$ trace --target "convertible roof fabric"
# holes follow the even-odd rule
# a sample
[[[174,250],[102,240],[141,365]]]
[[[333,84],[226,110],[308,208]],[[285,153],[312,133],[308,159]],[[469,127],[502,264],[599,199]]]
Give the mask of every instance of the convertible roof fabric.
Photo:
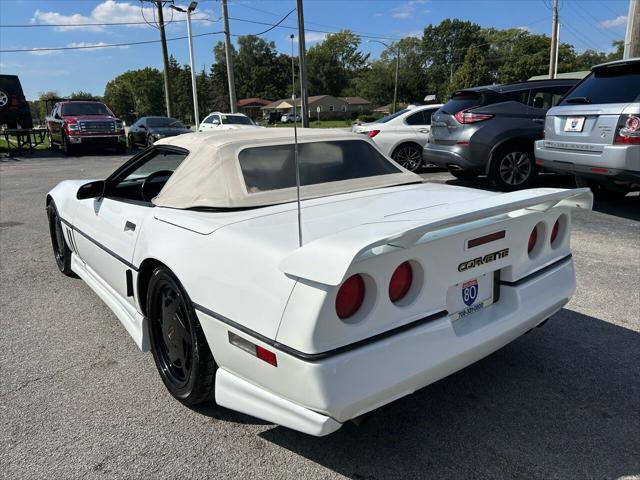
[[[157,206],[182,209],[198,207],[221,208],[237,208],[256,207],[296,201],[296,187],[249,193],[247,190],[237,156],[241,150],[250,147],[293,144],[294,132],[292,128],[252,128],[216,132],[199,132],[171,137],[158,141],[155,145],[171,145],[187,149],[190,153],[175,171],[153,202]],[[406,170],[394,163],[400,172],[389,174],[302,186],[300,191],[302,199],[307,199],[403,184],[421,182],[421,177]],[[299,144],[322,141],[356,140],[371,142],[366,136],[338,130],[298,129],[298,140]]]

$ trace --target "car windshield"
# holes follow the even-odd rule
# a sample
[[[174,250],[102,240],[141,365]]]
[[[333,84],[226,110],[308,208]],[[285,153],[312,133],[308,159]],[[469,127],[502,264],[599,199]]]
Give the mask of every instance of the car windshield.
[[[386,116],[372,123],[386,123],[395,118],[405,113],[411,111],[408,109],[404,109],[394,113]]]
[[[451,98],[441,109],[441,112],[453,115],[461,111],[481,104],[482,96],[479,92],[465,91],[454,93]]]
[[[150,127],[168,127],[170,126],[180,128],[185,128],[185,126],[178,120],[174,118],[166,117],[152,117],[147,119],[147,125]]]
[[[400,173],[399,169],[367,142],[359,140],[347,140],[343,141],[330,141],[299,144],[300,182],[303,186],[361,178]],[[241,151],[238,158],[247,190],[250,193],[294,187],[296,183],[294,152],[294,144],[254,147],[247,148]]]
[[[229,124],[250,125],[254,125],[253,121],[250,118],[243,115],[228,115],[222,114],[221,116],[223,124]]]
[[[640,61],[633,64],[601,68],[594,71],[572,90],[562,101],[559,105],[596,104],[629,103],[640,101]]]
[[[62,115],[100,115],[113,116],[113,113],[104,104],[97,102],[73,102],[62,105]]]

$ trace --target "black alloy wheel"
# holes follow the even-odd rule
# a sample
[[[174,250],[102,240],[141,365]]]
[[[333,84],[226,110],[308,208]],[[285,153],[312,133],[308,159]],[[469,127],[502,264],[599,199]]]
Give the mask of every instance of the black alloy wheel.
[[[158,267],[153,273],[149,283],[147,305],[148,321],[151,349],[156,366],[165,385],[171,394],[185,405],[192,405],[213,399],[216,365],[201,327],[190,300],[177,280],[166,267]]]
[[[71,252],[65,240],[61,221],[54,201],[52,200],[47,207],[47,213],[52,247],[57,267],[62,273],[68,276],[74,276],[70,266],[71,258]]]
[[[129,133],[128,136],[128,142],[129,148],[133,150],[137,150],[138,147],[134,139],[133,134]]]
[[[155,141],[154,137],[150,134],[146,137],[146,146],[148,147],[154,144],[155,142]]]
[[[63,135],[62,139],[62,143],[63,151],[65,155],[69,156],[73,155],[76,151],[76,147],[72,145],[71,144],[67,136]]]
[[[537,174],[537,170],[533,158],[533,153],[528,149],[524,147],[513,146],[513,147],[499,150],[495,155],[490,168],[490,178],[493,184],[499,189],[503,191],[512,191],[529,187],[533,182]]]
[[[400,146],[393,152],[392,158],[404,168],[412,172],[414,172],[418,170],[422,164],[422,150],[415,145],[409,144],[405,144]]]

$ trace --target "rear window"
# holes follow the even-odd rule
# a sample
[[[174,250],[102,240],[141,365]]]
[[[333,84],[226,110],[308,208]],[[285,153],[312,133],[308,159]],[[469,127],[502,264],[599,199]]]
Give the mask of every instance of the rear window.
[[[400,173],[399,169],[367,142],[359,140],[347,140],[307,143],[299,144],[300,180],[301,185],[312,185],[352,179]],[[239,162],[247,190],[250,193],[294,187],[296,183],[294,151],[294,144],[254,147],[243,149],[239,155]]]
[[[441,108],[442,112],[454,115],[460,111],[474,107],[482,104],[482,95],[477,92],[458,92],[453,94],[452,98]]]
[[[636,102],[640,101],[640,63],[636,63],[631,65],[625,65],[617,67],[607,67],[599,69],[593,72],[588,76],[572,91],[563,99],[560,105],[593,104],[626,103]]]
[[[375,122],[376,123],[386,123],[393,119],[398,117],[403,114],[410,111],[410,109],[404,109],[394,113],[383,117]]]

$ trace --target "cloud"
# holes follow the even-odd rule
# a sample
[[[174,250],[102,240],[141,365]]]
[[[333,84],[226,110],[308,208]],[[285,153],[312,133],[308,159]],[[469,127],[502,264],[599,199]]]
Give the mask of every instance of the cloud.
[[[526,32],[531,32],[534,30],[530,27],[526,26],[517,26],[519,27],[514,27],[518,30],[520,30]]]
[[[412,17],[416,12],[416,5],[422,4],[426,3],[426,0],[411,0],[400,6],[393,8],[391,12],[392,17],[402,19],[406,19]],[[424,13],[428,13],[428,10],[425,10]]]
[[[55,55],[60,53],[60,51],[58,50],[47,50],[40,48],[35,48],[27,53],[30,55],[37,56],[42,56]]]
[[[95,43],[89,42],[73,42],[66,45],[69,47],[79,48],[81,52],[82,51],[93,51],[98,49],[113,48],[128,48],[127,46],[109,47],[104,47],[109,44],[103,42],[99,42]]]
[[[619,16],[614,19],[611,19],[605,20],[599,23],[599,25],[603,28],[613,28],[617,27],[626,26],[627,22],[627,16]]]
[[[145,19],[150,22],[154,22],[156,8],[152,6],[143,7],[139,4],[134,4],[126,2],[117,2],[114,0],[105,0],[94,8],[88,16],[77,13],[69,15],[65,15],[57,12],[47,12],[36,10],[31,20],[32,23],[36,23],[52,25],[60,24],[79,25],[90,23],[144,22]],[[58,31],[80,30],[91,31],[104,31],[106,27],[97,25],[91,26],[75,26],[54,27]],[[168,21],[172,16],[172,11],[165,9],[165,20]],[[132,27],[147,27],[145,23],[128,26]]]
[[[409,37],[420,38],[422,37],[424,32],[421,30],[417,30],[415,31],[411,31],[404,34],[403,37]]]
[[[305,43],[308,43],[307,44],[320,42],[325,40],[327,35],[326,33],[316,32],[311,32],[307,31],[306,33],[305,31]],[[298,37],[296,34],[294,37],[294,41],[296,42],[298,41]],[[291,37],[287,36],[287,40],[291,39],[289,38]]]

